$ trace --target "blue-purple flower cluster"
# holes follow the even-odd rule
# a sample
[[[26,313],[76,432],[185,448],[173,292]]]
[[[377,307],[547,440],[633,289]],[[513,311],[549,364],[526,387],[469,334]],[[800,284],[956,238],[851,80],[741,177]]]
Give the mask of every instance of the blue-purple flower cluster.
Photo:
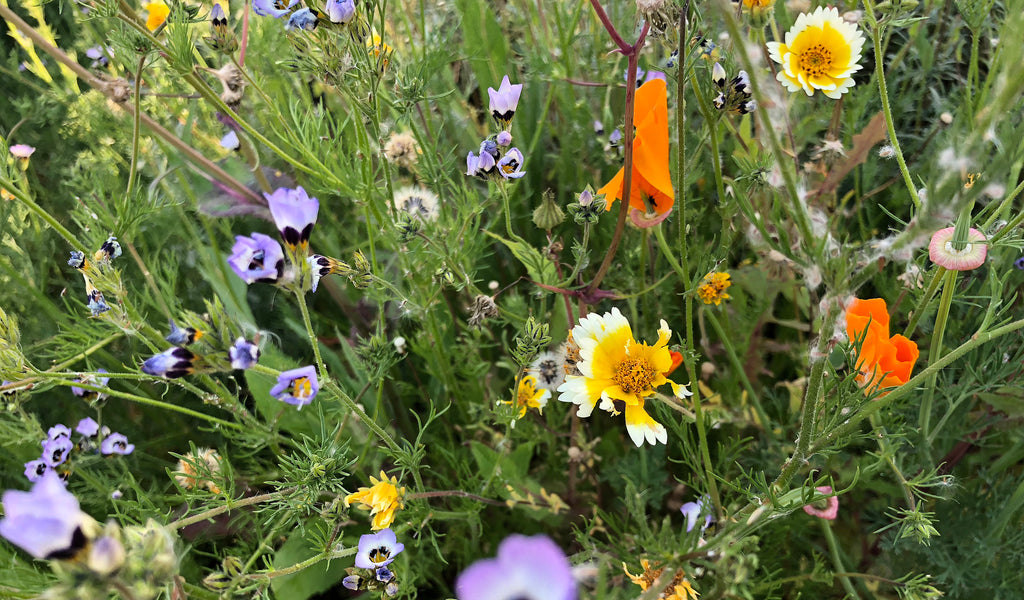
[[[511,147],[512,136],[509,130],[522,92],[523,84],[512,85],[507,74],[503,79],[498,89],[488,88],[491,115],[500,129],[499,133],[490,136],[481,143],[478,156],[471,151],[467,155],[467,175],[487,179],[500,179],[504,180],[517,179],[525,175],[522,169],[525,159],[519,148]]]
[[[360,536],[354,567],[346,569],[348,576],[342,580],[343,586],[354,591],[363,589],[373,591],[382,591],[390,597],[398,592],[398,583],[395,573],[388,567],[404,549],[404,544],[397,541],[397,536],[389,527],[376,533]]]
[[[164,339],[175,346],[144,361],[140,368],[144,373],[168,379],[183,377],[196,371],[197,366],[200,361],[211,371],[230,369],[241,370],[248,369],[257,363],[260,353],[258,345],[239,336],[227,352],[227,356],[212,354],[201,356],[186,347],[198,341],[206,333],[193,327],[180,327],[172,320],[170,324],[170,332]]]
[[[85,281],[87,304],[93,317],[98,317],[112,308],[105,301],[102,292],[93,285],[90,274],[95,267],[87,258],[84,252],[78,251],[71,251],[68,265],[80,271]],[[106,266],[114,259],[121,255],[122,249],[116,238],[111,235],[92,256],[96,265]]]
[[[298,4],[300,0],[253,0],[252,6],[256,15],[280,19],[290,14],[285,26],[286,30],[300,29],[305,30],[313,30],[323,21],[339,25],[346,25],[355,19],[357,12],[354,0],[327,0],[324,8],[325,14],[307,7],[301,8],[292,12],[293,8]]]
[[[53,472],[65,479],[70,472],[72,455],[76,452],[98,452],[104,455],[127,455],[132,453],[135,447],[123,434],[112,432],[106,427],[102,427],[93,419],[88,417],[79,421],[73,432],[79,434],[77,443],[72,441],[72,430],[64,424],[58,424],[49,428],[46,438],[41,441],[42,451],[40,458],[25,463],[24,475],[30,482],[36,482],[49,472]]]

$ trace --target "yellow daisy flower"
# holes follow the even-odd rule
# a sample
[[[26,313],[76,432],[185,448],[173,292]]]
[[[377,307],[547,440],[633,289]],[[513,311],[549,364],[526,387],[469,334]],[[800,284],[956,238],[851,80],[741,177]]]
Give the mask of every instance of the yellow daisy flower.
[[[659,600],[695,600],[699,599],[699,593],[693,589],[682,570],[678,570],[675,575],[672,584],[659,596]],[[628,569],[627,565],[623,562],[623,570],[633,583],[640,586],[642,591],[646,591],[660,576],[664,570],[663,568],[652,568],[648,559],[641,559],[641,567],[645,570],[639,575],[633,575]]]
[[[670,383],[676,396],[681,398],[691,394],[686,388],[669,380],[665,374],[673,368],[673,358],[667,345],[672,335],[666,322],[662,319],[658,341],[652,346],[635,340],[628,322],[616,307],[603,315],[592,314],[584,317],[570,334],[580,350],[580,362],[576,365],[581,375],[567,375],[565,383],[558,387],[560,401],[578,404],[577,416],[588,417],[600,400],[600,408],[614,415],[625,413],[626,426],[629,436],[638,448],[646,441],[651,444],[667,443],[667,430],[647,413],[644,407],[645,399],[655,394],[658,387]]]
[[[720,305],[722,300],[729,299],[729,295],[724,291],[731,286],[730,278],[730,274],[726,272],[713,272],[705,275],[701,284],[697,289],[697,295],[707,305],[713,304]]]
[[[170,12],[170,8],[166,4],[160,3],[150,3],[144,6],[148,13],[146,24],[147,28],[151,31],[155,31],[159,27],[165,22]]]
[[[362,508],[370,510],[373,517],[371,528],[377,530],[388,528],[394,521],[396,511],[405,507],[401,499],[405,493],[405,487],[397,488],[398,479],[394,478],[389,479],[383,470],[380,473],[380,480],[370,476],[371,487],[360,487],[356,493],[350,494],[345,498],[344,503],[346,507],[355,502],[362,504]]]
[[[783,65],[776,78],[791,92],[804,91],[810,97],[818,89],[830,98],[838,99],[856,84],[850,75],[862,68],[858,63],[865,38],[855,25],[848,23],[841,18],[837,8],[818,7],[814,12],[800,14],[792,28],[785,34],[785,43],[770,41],[767,45],[772,60]]]
[[[536,408],[541,414],[552,394],[550,390],[537,387],[537,379],[531,375],[526,375],[519,383],[516,404],[519,408],[518,418],[523,418],[529,408]],[[505,401],[504,404],[512,404],[512,401]]]

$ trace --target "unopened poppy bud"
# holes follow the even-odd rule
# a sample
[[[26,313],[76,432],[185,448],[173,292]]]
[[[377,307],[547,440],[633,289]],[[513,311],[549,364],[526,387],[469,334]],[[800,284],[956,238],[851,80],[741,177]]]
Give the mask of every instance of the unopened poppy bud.
[[[542,230],[549,231],[564,221],[565,217],[564,213],[557,203],[554,198],[554,194],[548,190],[542,196],[542,200],[541,205],[537,207],[533,213],[533,222]]]

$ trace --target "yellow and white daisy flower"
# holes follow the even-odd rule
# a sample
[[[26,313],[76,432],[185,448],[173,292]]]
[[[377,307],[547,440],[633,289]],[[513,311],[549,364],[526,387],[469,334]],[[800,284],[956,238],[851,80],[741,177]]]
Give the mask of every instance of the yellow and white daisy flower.
[[[577,366],[581,375],[568,375],[565,382],[557,389],[561,394],[558,400],[578,405],[577,416],[588,417],[600,401],[600,408],[615,415],[624,412],[628,435],[639,448],[645,441],[651,444],[667,443],[667,430],[647,413],[644,407],[645,400],[656,393],[656,388],[670,383],[676,396],[683,397],[691,394],[686,388],[668,380],[665,374],[673,368],[673,359],[667,345],[672,333],[662,319],[658,341],[652,346],[634,339],[628,320],[614,307],[611,312],[603,315],[592,314],[584,317],[572,332],[572,338],[580,350],[580,360]]]
[[[517,418],[523,418],[529,408],[533,408],[537,409],[538,413],[542,413],[544,408],[551,396],[551,391],[538,385],[537,379],[532,375],[525,375],[520,382],[517,392],[516,406],[519,410]],[[504,401],[501,403],[512,404],[512,401]]]
[[[769,42],[767,46],[772,59],[783,66],[776,78],[791,92],[803,91],[811,97],[817,89],[832,99],[838,99],[856,84],[850,75],[861,69],[860,60],[865,38],[855,25],[848,23],[842,19],[837,8],[818,7],[813,13],[802,13],[785,36],[785,43]]]

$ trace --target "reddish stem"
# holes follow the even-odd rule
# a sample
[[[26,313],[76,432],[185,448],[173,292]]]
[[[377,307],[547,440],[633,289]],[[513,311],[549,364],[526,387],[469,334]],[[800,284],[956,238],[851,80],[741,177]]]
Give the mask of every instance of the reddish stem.
[[[249,23],[251,2],[246,1],[244,9],[243,18],[242,39],[240,44],[239,57],[239,66],[244,66],[247,46],[249,29]]]

